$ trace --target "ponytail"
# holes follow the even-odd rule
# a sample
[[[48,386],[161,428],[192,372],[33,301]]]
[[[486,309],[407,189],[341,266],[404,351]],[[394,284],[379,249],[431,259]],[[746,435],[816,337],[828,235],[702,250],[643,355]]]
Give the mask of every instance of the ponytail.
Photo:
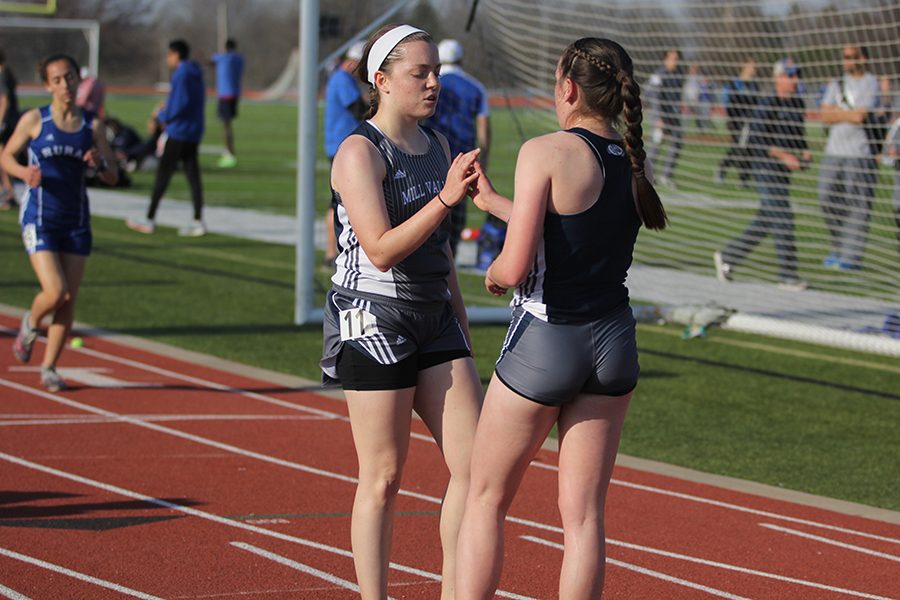
[[[633,64],[631,58],[622,46],[612,40],[596,38],[581,38],[566,48],[561,57],[559,67],[562,76],[572,78],[582,89],[587,109],[612,121],[624,113],[625,132],[624,136],[626,148],[637,190],[635,206],[644,225],[649,229],[662,230],[667,226],[667,215],[658,195],[651,182],[646,178],[644,170],[646,155],[643,144],[642,111],[639,87],[633,76]]]
[[[622,70],[617,78],[621,85],[624,102],[624,113],[626,129],[624,136],[626,147],[637,189],[636,207],[644,226],[650,229],[660,231],[665,229],[668,220],[666,212],[658,195],[653,185],[647,178],[644,170],[646,155],[644,149],[642,123],[643,119],[639,85],[630,74]]]

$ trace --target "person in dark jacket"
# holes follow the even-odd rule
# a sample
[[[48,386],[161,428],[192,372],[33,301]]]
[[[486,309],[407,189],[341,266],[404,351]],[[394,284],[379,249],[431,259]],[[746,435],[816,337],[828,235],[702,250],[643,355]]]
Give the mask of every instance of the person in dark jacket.
[[[739,76],[725,86],[723,94],[723,102],[725,106],[727,128],[730,135],[730,144],[725,155],[719,164],[715,176],[715,183],[723,183],[728,167],[735,167],[742,186],[749,187],[750,171],[750,163],[747,157],[747,146],[750,123],[749,119],[754,109],[760,90],[759,84],[756,79],[757,63],[755,59],[750,58],[743,64]]]
[[[680,64],[681,52],[673,48],[666,51],[663,65],[652,74],[648,86],[649,98],[662,125],[663,138],[668,142],[668,150],[657,179],[661,185],[674,188],[673,174],[683,146],[683,130],[681,118],[682,96],[684,81],[684,69]],[[661,145],[657,143],[650,147],[647,158],[654,164]]]
[[[11,70],[6,64],[5,53],[0,48],[0,153],[9,140],[14,131],[20,115],[17,97],[17,81]],[[18,206],[15,198],[12,180],[4,170],[0,167],[0,210],[8,210]]]
[[[202,236],[207,232],[202,219],[203,199],[198,154],[198,148],[204,132],[205,89],[202,70],[199,64],[189,59],[190,49],[186,41],[178,39],[170,42],[166,58],[167,64],[172,72],[170,92],[164,107],[158,112],[157,119],[164,125],[166,139],[163,153],[159,160],[151,201],[145,220],[127,220],[128,227],[138,232],[150,234],[155,230],[155,216],[161,199],[179,162],[183,163],[186,176],[190,187],[194,211],[194,221],[178,231],[182,236]]]
[[[778,266],[779,287],[791,291],[802,291],[808,286],[798,275],[792,210],[789,199],[789,191],[791,174],[808,166],[811,156],[805,137],[805,103],[797,93],[800,74],[799,68],[790,58],[776,61],[773,70],[775,95],[761,97],[751,117],[748,150],[753,166],[753,177],[760,196],[760,206],[753,220],[740,235],[720,251],[716,251],[713,255],[717,278],[723,282],[731,281],[735,267],[769,234],[773,236]]]

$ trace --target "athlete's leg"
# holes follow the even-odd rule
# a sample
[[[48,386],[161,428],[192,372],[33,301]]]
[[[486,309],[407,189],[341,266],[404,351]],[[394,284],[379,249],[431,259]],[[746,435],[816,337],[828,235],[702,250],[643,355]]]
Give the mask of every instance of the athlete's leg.
[[[442,599],[453,600],[457,538],[469,487],[471,452],[480,410],[483,392],[472,358],[464,357],[420,371],[416,391],[414,408],[428,427],[442,452],[450,474],[448,486],[443,500],[440,524],[440,534],[443,553],[442,574]]]
[[[415,387],[400,390],[380,391],[345,391],[351,422],[351,427],[359,465],[359,481],[354,501],[351,523],[351,535],[353,555],[361,597],[365,599],[382,599],[387,597],[387,576],[391,545],[395,502],[408,449],[411,417]]]
[[[574,402],[563,407],[559,419],[559,495],[558,502],[564,530],[564,556],[560,580],[559,597],[569,599],[598,598],[603,590],[605,556],[604,506],[625,416],[632,393],[622,396],[580,395]]]
[[[228,154],[234,156],[235,154],[233,130],[231,119],[223,119],[222,123],[224,134],[224,138],[226,149]]]
[[[55,310],[52,321],[48,327],[47,336],[47,346],[42,363],[42,367],[54,367],[64,347],[65,342],[74,321],[75,307],[77,297],[85,270],[87,256],[65,253],[59,253],[59,263],[65,283],[66,292],[64,302]]]
[[[203,200],[202,187],[198,153],[199,148],[199,144],[194,142],[184,142],[185,147],[182,156],[185,172],[191,192],[194,215],[194,219],[198,221],[202,220]]]
[[[147,214],[147,218],[150,222],[154,220],[159,204],[175,170],[181,153],[181,148],[182,142],[167,138],[162,155],[159,159],[156,172],[154,185],[151,196],[151,200]]]
[[[526,399],[506,387],[495,375],[491,381],[479,421],[472,453],[471,482],[458,542],[456,577],[456,594],[459,599],[491,599],[500,579],[504,544],[503,535],[505,516],[528,465],[554,424],[559,413],[559,408],[544,406]]]
[[[49,314],[57,310],[67,299],[68,290],[62,265],[61,256],[58,252],[46,251],[37,251],[29,257],[30,262],[39,282],[41,290],[33,299],[30,312],[30,325],[35,328],[39,327],[43,319]]]

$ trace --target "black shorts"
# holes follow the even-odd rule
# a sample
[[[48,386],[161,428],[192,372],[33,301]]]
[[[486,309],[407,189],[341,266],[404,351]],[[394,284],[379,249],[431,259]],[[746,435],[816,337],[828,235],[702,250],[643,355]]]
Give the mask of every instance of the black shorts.
[[[217,113],[220,120],[224,121],[228,121],[232,120],[238,116],[238,98],[218,98]]]
[[[323,357],[320,363],[324,385],[340,385],[347,390],[391,390],[415,387],[419,371],[463,357],[471,356],[471,350],[450,302],[418,303],[383,297],[376,299],[369,295],[363,297],[332,289],[327,295],[323,326]]]
[[[560,324],[545,322],[520,307],[516,308],[495,369],[496,375],[509,389],[526,398],[543,405],[560,406],[575,399],[580,394],[593,394],[613,396],[624,396],[633,390],[637,384],[639,369],[635,335],[635,320],[629,305],[592,322],[572,324]]]

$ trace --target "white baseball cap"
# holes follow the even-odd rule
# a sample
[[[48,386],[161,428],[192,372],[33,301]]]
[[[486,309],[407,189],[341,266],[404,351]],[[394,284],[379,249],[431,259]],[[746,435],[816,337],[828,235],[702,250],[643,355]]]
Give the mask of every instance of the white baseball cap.
[[[359,61],[362,57],[364,52],[365,45],[365,41],[357,41],[349,47],[345,54],[348,59]]]
[[[442,63],[450,64],[459,62],[463,57],[464,51],[462,46],[456,39],[446,39],[441,41],[438,45],[439,58]]]

